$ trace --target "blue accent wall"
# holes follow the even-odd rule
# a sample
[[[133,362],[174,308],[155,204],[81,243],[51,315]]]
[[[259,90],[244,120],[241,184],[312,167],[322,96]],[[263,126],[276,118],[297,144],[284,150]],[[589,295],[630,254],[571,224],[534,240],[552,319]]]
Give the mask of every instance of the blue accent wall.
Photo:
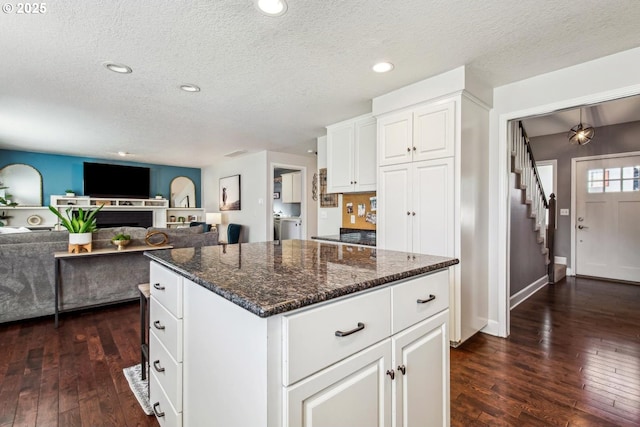
[[[195,184],[196,202],[198,207],[202,207],[201,196],[201,169],[123,161],[39,153],[21,151],[5,150],[0,150],[0,168],[12,164],[26,164],[32,166],[41,173],[43,181],[43,205],[49,205],[51,195],[63,195],[66,189],[73,189],[77,195],[83,195],[83,165],[84,161],[91,162],[146,167],[150,168],[150,197],[152,198],[158,193],[162,194],[168,200],[170,196],[170,183],[175,177],[182,176],[190,178]]]

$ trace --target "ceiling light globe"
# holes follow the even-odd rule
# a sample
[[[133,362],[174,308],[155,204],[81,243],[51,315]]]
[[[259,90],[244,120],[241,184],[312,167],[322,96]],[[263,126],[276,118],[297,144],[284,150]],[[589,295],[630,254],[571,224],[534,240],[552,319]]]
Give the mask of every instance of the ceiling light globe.
[[[257,0],[257,5],[259,10],[265,14],[271,16],[281,16],[286,12],[287,8],[287,3],[283,0]]]

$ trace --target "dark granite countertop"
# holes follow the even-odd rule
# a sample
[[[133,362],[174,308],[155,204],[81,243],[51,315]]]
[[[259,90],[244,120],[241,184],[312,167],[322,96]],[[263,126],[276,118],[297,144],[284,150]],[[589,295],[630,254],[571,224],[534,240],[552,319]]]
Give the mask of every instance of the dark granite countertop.
[[[280,242],[266,242],[161,250],[145,252],[147,257],[162,264],[183,276],[261,317],[267,317],[403,279],[448,267],[458,263],[458,259],[332,244],[306,240],[287,240]]]
[[[320,240],[351,244],[355,244],[376,247],[376,231],[355,229],[340,228],[340,234],[336,235],[322,236],[312,236],[311,238],[315,240]]]

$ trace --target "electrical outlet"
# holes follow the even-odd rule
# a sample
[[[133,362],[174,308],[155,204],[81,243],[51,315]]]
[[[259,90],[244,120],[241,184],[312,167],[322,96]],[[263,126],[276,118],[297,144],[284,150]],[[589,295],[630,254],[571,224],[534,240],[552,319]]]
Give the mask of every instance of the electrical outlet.
[[[355,224],[356,220],[356,219],[355,215],[351,215],[350,219],[351,223],[351,224]]]
[[[560,215],[563,216],[568,216],[569,214],[569,209],[560,209]]]

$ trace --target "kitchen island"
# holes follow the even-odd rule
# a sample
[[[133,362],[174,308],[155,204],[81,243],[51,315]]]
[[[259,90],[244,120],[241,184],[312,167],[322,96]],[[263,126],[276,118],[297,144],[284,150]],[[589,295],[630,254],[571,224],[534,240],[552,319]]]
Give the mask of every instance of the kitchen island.
[[[449,344],[447,331],[450,277],[449,267],[459,262],[455,259],[301,240],[282,241],[156,251],[145,253],[151,260],[150,401],[162,426],[332,426],[386,426],[404,420],[427,419],[430,425],[449,425]]]

